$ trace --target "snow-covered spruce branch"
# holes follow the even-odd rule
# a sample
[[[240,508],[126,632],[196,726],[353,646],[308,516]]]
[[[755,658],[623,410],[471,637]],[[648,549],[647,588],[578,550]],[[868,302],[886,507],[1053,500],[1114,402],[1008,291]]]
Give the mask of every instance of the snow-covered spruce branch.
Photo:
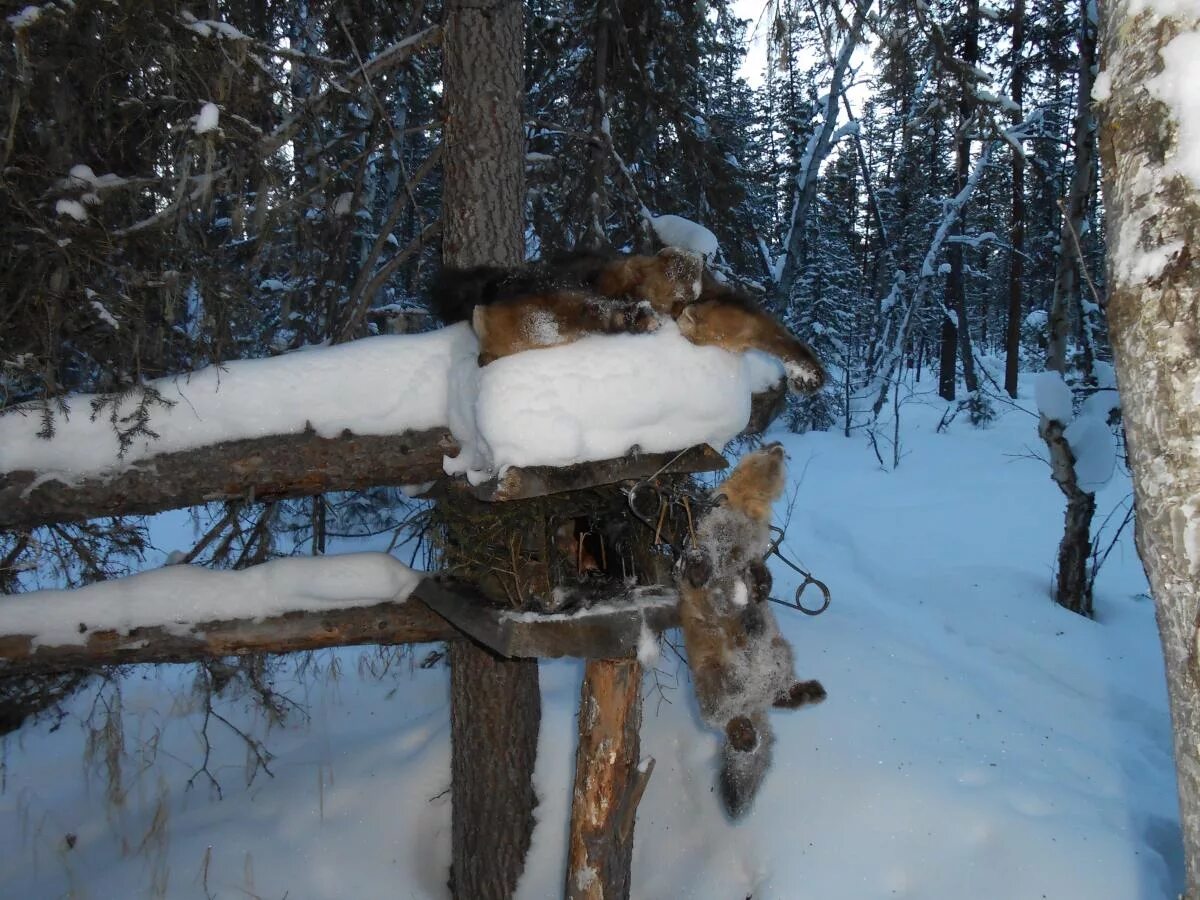
[[[828,92],[824,99],[824,115],[822,123],[810,137],[795,177],[791,216],[783,247],[784,256],[781,264],[773,269],[776,294],[782,297],[789,297],[803,263],[805,252],[805,224],[808,212],[816,196],[820,166],[828,156],[837,139],[851,132],[845,128],[835,130],[839,99],[843,92],[845,77],[854,51],[860,42],[864,24],[874,0],[865,0],[856,10],[854,19],[846,33],[832,70]]]
[[[900,317],[900,322],[890,346],[884,352],[864,392],[865,396],[874,395],[872,414],[878,416],[887,398],[887,392],[895,369],[902,358],[915,316],[930,295],[932,283],[937,271],[936,261],[950,233],[976,189],[984,171],[989,164],[994,144],[989,142],[984,147],[961,191],[954,197],[944,202],[944,212],[922,263],[916,286]],[[898,272],[888,299],[897,296],[905,280]]]
[[[441,26],[433,25],[388,47],[368,59],[340,80],[333,82],[324,90],[305,101],[300,108],[261,141],[257,150],[263,156],[269,156],[277,151],[300,132],[304,125],[325,108],[333,97],[345,95],[360,82],[401,64],[416,52],[441,41]]]

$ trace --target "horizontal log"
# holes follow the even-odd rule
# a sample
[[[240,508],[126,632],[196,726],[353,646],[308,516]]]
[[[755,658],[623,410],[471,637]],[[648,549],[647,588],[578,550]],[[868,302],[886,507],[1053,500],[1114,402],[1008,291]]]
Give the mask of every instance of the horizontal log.
[[[233,441],[188,451],[158,455],[106,476],[84,478],[78,481],[44,480],[35,472],[19,471],[0,475],[0,529],[22,529],[62,521],[77,521],[107,516],[149,514],[171,509],[230,499],[270,500],[371,487],[422,484],[443,477],[442,456],[456,454],[459,448],[447,430],[438,429],[369,437],[347,433],[328,439],[311,432]]]
[[[112,665],[140,663],[187,662],[257,653],[279,653],[366,644],[385,645],[441,641],[459,638],[461,634],[442,617],[414,597],[402,603],[387,602],[369,606],[317,613],[299,612],[258,620],[215,621],[197,625],[186,633],[162,627],[133,628],[128,634],[106,631],[91,633],[86,644],[35,647],[28,635],[0,635],[0,677]]]
[[[392,435],[361,436],[346,432],[335,438],[323,438],[312,431],[233,441],[151,457],[114,472],[70,481],[29,471],[0,472],[0,530],[21,530],[58,522],[86,520],[108,516],[149,514],[216,501],[239,499],[264,501],[383,486],[417,485],[444,479],[442,457],[458,455],[459,446],[445,428]],[[504,479],[474,488],[475,495],[488,500],[520,499],[653,474],[676,454],[659,454],[588,463],[556,470],[547,466],[510,470]],[[744,434],[756,433],[766,428],[781,409],[782,387],[754,395],[750,423]],[[713,471],[725,465],[718,454],[703,444],[680,457],[668,471]]]
[[[657,634],[678,624],[675,592],[668,588],[636,588],[574,615],[542,615],[496,610],[467,585],[432,577],[423,579],[409,600],[319,612],[296,612],[254,620],[220,620],[179,627],[136,627],[126,633],[102,629],[89,634],[86,643],[35,646],[30,635],[0,635],[0,677],[139,663],[187,662],[258,653],[279,653],[358,645],[389,645],[443,641],[470,637],[503,656],[517,658],[552,657],[614,658],[634,656],[644,627]]]

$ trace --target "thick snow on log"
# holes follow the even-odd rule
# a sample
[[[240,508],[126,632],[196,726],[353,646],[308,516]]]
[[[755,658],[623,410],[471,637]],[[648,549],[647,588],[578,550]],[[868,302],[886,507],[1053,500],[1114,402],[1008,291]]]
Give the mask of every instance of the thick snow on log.
[[[706,442],[718,449],[745,428],[750,416],[752,394],[776,385],[784,375],[780,363],[761,353],[734,354],[719,348],[698,346],[683,338],[672,321],[650,334],[590,336],[569,345],[535,350],[502,358],[479,370],[462,369],[451,378],[450,428],[463,450],[444,464],[449,474],[465,473],[475,485],[514,466],[560,466],[619,457],[636,448],[645,453],[667,452]]]
[[[366,552],[334,556],[281,558],[239,571],[216,571],[188,565],[171,566],[71,590],[44,590],[7,597],[0,605],[0,635],[31,635],[34,646],[85,645],[94,632],[128,633],[136,628],[160,627],[183,636],[204,623],[237,619],[256,620],[292,612],[319,612],[407,600],[422,576],[385,553]]]
[[[183,376],[160,379],[150,385],[174,406],[151,405],[148,427],[158,438],[137,436],[122,456],[113,423],[113,408],[106,405],[93,417],[94,395],[76,395],[68,399],[68,415],[55,417],[55,436],[48,440],[37,437],[43,423],[36,410],[15,411],[0,418],[0,472],[27,470],[72,480],[91,475],[118,471],[152,456],[198,448],[235,440],[315,431],[321,437],[335,437],[347,430],[359,435],[384,435],[446,426],[447,373],[462,360],[475,360],[477,341],[466,323],[423,334],[372,337],[342,345],[315,348],[266,359],[236,361]],[[118,405],[114,417],[125,430],[137,405],[136,395]]]
[[[360,443],[408,434],[425,455],[454,451],[439,436],[447,426],[462,452],[444,459],[447,474],[466,473],[476,485],[514,466],[561,466],[618,458],[630,452],[665,453],[705,443],[718,449],[748,426],[753,394],[777,387],[784,377],[781,365],[769,356],[694,345],[680,335],[674,322],[666,322],[653,334],[592,336],[568,345],[524,352],[477,367],[478,340],[465,323],[425,334],[377,337],[260,360],[244,360],[151,384],[171,405],[149,404],[146,428],[159,437],[135,436],[122,456],[114,425],[129,431],[137,399],[96,407],[101,398],[84,394],[67,398],[67,415],[56,415],[52,439],[37,436],[44,423],[36,408],[21,409],[0,418],[0,495],[29,507],[0,518],[0,527],[68,519],[75,499],[109,481],[116,494],[82,505],[85,516],[166,509],[142,481],[195,481],[199,494],[176,485],[168,493],[182,505],[239,495],[288,496],[403,481],[409,445],[399,447],[399,461],[380,458],[377,475],[308,459],[286,466],[287,441],[321,442],[351,435]],[[313,452],[336,462],[341,451],[349,464],[355,448],[320,445]],[[433,477],[428,465],[414,465],[413,480],[423,482]],[[50,503],[47,488],[64,486]],[[223,453],[208,460],[210,448]]]

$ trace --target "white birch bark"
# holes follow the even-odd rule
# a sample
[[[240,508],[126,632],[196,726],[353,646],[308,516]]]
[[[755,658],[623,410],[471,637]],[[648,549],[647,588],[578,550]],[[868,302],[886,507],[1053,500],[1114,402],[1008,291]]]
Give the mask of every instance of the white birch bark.
[[[1153,591],[1164,653],[1174,729],[1187,876],[1187,898],[1200,899],[1200,655],[1198,649],[1200,606],[1200,261],[1200,158],[1196,149],[1200,110],[1194,98],[1197,51],[1200,47],[1200,7],[1175,0],[1117,0],[1105,6],[1101,45],[1106,66],[1097,83],[1097,94],[1104,99],[1101,138],[1110,253],[1108,314],[1135,488],[1138,548]]]

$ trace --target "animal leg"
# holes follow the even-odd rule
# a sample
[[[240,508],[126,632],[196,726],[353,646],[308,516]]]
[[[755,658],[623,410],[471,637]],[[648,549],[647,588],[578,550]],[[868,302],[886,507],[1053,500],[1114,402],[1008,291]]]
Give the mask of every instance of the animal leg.
[[[773,703],[774,708],[787,709],[795,709],[808,705],[813,705],[821,702],[826,699],[827,693],[822,684],[816,680],[797,681],[788,689],[779,693]]]

